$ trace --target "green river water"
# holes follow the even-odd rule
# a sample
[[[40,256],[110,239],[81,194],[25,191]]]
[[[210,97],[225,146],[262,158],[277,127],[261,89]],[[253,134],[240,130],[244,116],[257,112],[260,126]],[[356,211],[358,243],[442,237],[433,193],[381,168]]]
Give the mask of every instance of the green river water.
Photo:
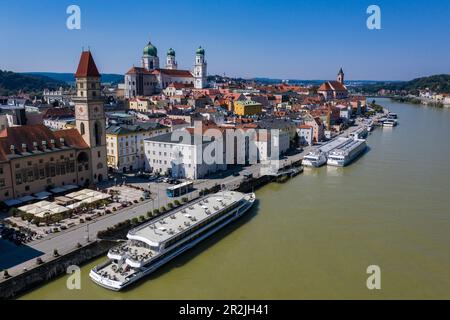
[[[67,290],[65,276],[22,296],[21,299],[317,299],[383,299],[450,298],[450,110],[396,103],[386,99],[376,99],[379,103],[398,113],[400,125],[395,128],[376,128],[368,138],[369,151],[347,168],[332,168],[325,166],[319,169],[308,169],[302,174],[284,184],[270,184],[257,191],[258,203],[246,217],[206,240],[192,250],[177,258],[133,287],[122,292],[113,292],[95,285],[88,277],[89,269],[104,260],[105,256],[82,267],[81,290]],[[366,286],[368,265],[378,265],[381,269],[381,290],[368,290]]]

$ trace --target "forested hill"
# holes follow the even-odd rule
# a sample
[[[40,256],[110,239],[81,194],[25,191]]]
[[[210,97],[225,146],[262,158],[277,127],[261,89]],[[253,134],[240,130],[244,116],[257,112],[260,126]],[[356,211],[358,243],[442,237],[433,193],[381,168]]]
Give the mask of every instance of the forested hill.
[[[422,77],[414,79],[410,81],[400,82],[389,82],[391,83],[379,82],[374,84],[366,85],[362,87],[362,91],[366,93],[375,93],[382,89],[389,90],[407,91],[409,93],[414,94],[418,94],[419,90],[424,90],[428,88],[430,91],[440,93],[450,93],[450,74],[440,74],[426,77]]]
[[[68,85],[66,82],[53,79],[45,76],[39,75],[31,75],[16,73],[8,71],[4,71],[0,70],[0,96],[5,96],[14,95],[21,91],[32,95],[41,95],[43,90],[46,88],[51,89],[57,89],[60,87],[67,87]]]

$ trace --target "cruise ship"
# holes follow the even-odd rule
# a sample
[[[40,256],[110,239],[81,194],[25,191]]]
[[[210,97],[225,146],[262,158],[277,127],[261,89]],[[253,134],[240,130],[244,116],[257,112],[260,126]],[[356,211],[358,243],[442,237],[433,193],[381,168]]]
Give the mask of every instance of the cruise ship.
[[[333,150],[346,143],[346,142],[351,139],[347,138],[340,137],[335,139],[328,143],[312,151],[305,156],[302,161],[302,165],[309,167],[319,167],[323,165],[327,162],[327,157],[329,153]]]
[[[388,119],[383,122],[383,127],[393,127],[397,126],[398,123],[397,120],[393,119]]]
[[[126,242],[108,251],[108,261],[93,268],[90,272],[90,277],[95,283],[108,289],[118,291],[142,278],[219,230],[240,217],[251,208],[256,199],[254,193],[245,194],[233,191],[223,191],[196,201],[177,211],[168,213],[158,218],[129,231]]]
[[[334,150],[329,154],[327,162],[328,165],[344,167],[351,162],[363,152],[365,151],[366,147],[366,140],[362,139],[350,139],[347,143]]]
[[[368,134],[368,130],[366,125],[363,126],[353,131],[349,134],[349,137],[355,139],[363,139],[367,138]]]

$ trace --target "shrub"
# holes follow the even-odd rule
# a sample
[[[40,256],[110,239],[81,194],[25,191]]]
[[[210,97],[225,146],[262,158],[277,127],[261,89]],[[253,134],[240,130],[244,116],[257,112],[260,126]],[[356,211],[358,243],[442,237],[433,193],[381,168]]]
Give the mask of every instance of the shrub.
[[[143,222],[144,220],[145,222],[145,217],[146,216],[142,215],[139,217],[139,221]]]
[[[179,200],[175,200],[174,203],[175,206],[180,206],[181,204]]]
[[[184,203],[188,202],[188,198],[186,197],[182,197],[181,201]]]
[[[116,207],[114,207],[113,206],[112,211],[116,212],[114,211],[117,211]]]
[[[159,215],[160,212],[159,209],[155,209],[154,208],[153,213],[154,216]]]
[[[108,209],[104,212],[107,214],[111,214],[112,213],[111,210]]]
[[[36,264],[40,265],[44,263],[43,262],[42,258],[38,257],[36,260]]]
[[[142,196],[139,200],[142,202],[143,200],[144,202],[144,198]]]
[[[153,216],[151,211],[148,211],[146,214],[147,218],[151,218]]]
[[[56,249],[53,250],[53,255],[54,257],[58,257],[59,255],[58,250]]]
[[[76,246],[77,248],[81,248],[82,247],[81,243],[78,242]]]
[[[85,223],[85,220],[81,218],[79,220],[80,223]]]
[[[160,209],[161,212],[165,212],[166,211],[166,207],[165,206],[161,206]]]
[[[131,224],[135,225],[139,223],[139,222],[138,218],[135,217],[131,219]]]
[[[169,203],[166,205],[170,208],[168,209],[172,209],[174,207],[173,203]]]
[[[133,200],[134,203],[138,203],[138,200]]]

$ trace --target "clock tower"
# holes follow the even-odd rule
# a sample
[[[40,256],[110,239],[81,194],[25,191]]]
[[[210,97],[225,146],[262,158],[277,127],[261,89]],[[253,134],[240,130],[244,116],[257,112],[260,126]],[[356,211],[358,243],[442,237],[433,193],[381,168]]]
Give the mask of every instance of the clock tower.
[[[91,181],[95,183],[99,182],[107,178],[106,145],[106,123],[103,105],[103,99],[101,98],[100,75],[90,51],[84,51],[81,56],[77,71],[75,75],[77,95],[74,100],[75,104],[75,117],[76,127],[83,139],[89,147],[90,151],[88,153],[91,175]]]

